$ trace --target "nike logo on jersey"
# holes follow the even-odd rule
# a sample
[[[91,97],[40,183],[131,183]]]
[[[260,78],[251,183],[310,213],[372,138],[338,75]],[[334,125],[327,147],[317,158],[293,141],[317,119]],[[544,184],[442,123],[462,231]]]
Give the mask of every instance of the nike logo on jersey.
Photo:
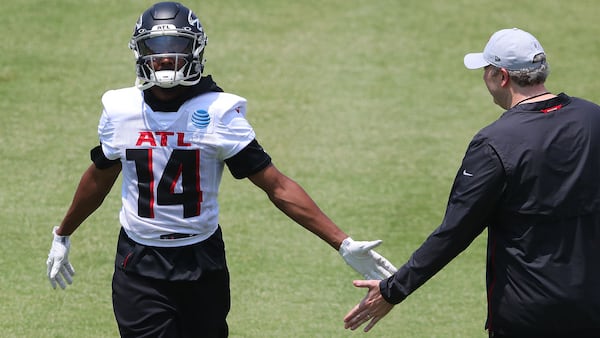
[[[473,175],[473,174],[466,171],[466,169],[464,169],[462,173],[464,176],[472,177]]]

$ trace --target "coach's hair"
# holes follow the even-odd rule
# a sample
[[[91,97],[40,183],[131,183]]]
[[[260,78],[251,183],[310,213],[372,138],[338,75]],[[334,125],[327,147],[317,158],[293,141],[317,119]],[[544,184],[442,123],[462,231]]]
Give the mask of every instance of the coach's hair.
[[[521,87],[541,84],[545,82],[550,72],[549,65],[546,60],[546,56],[543,52],[535,56],[533,60],[534,63],[540,63],[539,67],[532,69],[527,69],[512,71],[508,71],[511,80],[515,81]]]
[[[545,53],[540,53],[535,56],[533,60],[534,63],[541,63],[538,67],[533,69],[507,70],[508,73],[512,81],[513,81],[518,85],[522,87],[530,86],[544,83],[546,80],[550,72],[550,68],[547,62]],[[494,75],[501,70],[499,69],[501,68],[495,67]]]

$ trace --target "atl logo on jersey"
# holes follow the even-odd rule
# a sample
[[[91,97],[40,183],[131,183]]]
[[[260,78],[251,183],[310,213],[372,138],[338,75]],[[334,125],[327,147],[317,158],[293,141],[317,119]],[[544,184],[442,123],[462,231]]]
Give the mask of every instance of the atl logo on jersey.
[[[186,137],[184,132],[157,131],[139,131],[138,134],[138,138],[136,142],[136,146],[141,146],[145,145],[153,147],[162,146],[167,146],[175,140],[176,140],[176,145],[180,147],[187,147],[191,146],[191,143],[185,141]]]

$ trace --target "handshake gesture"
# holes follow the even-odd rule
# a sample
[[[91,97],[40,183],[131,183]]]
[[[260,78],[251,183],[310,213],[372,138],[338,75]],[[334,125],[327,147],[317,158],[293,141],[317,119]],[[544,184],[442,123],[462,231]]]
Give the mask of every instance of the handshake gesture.
[[[372,250],[381,244],[382,240],[370,241],[355,241],[348,236],[342,243],[339,249],[340,254],[347,264],[368,280],[381,280],[389,277],[397,270],[387,259],[376,252]],[[69,261],[68,256],[70,248],[70,240],[69,236],[61,236],[56,234],[57,227],[54,227],[53,232],[54,237],[47,261],[47,275],[52,287],[56,289],[57,284],[64,290],[68,284],[72,284],[72,278],[75,272]]]
[[[348,237],[342,243],[339,249],[340,254],[346,263],[368,280],[381,280],[387,278],[397,271],[396,267],[391,264],[387,259],[376,252],[371,249],[373,249],[381,244],[382,240],[370,241],[354,241],[352,238]]]

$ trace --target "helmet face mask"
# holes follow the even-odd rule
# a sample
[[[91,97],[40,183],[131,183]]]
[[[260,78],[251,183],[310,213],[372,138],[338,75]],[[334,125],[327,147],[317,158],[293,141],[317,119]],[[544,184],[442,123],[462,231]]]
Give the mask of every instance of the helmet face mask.
[[[143,90],[155,85],[164,88],[171,88],[179,85],[190,86],[199,83],[204,66],[203,54],[207,39],[199,20],[193,12],[182,5],[174,2],[163,2],[156,4],[141,15],[136,24],[129,46],[133,51],[136,59],[136,71],[137,75],[136,86]]]

